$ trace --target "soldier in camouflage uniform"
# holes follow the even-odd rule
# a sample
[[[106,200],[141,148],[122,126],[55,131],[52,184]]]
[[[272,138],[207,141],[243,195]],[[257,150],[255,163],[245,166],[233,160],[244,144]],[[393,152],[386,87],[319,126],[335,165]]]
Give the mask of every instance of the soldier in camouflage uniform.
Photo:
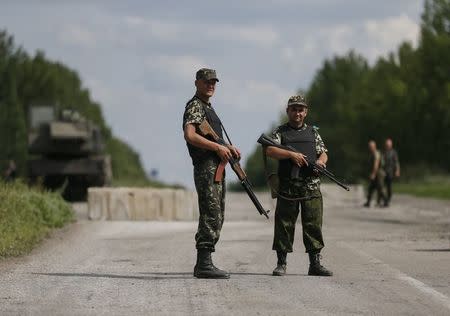
[[[308,275],[331,276],[332,272],[328,270],[320,264],[320,252],[324,245],[322,234],[323,203],[320,188],[320,179],[317,173],[307,167],[308,159],[325,168],[328,159],[327,150],[318,131],[317,127],[307,125],[304,120],[308,112],[308,105],[303,95],[291,96],[288,102],[286,111],[289,121],[275,129],[272,134],[272,138],[279,144],[293,147],[299,152],[294,152],[270,146],[265,149],[268,156],[279,160],[278,172],[279,184],[275,220],[273,248],[277,253],[277,265],[272,275],[281,276],[286,274],[286,254],[292,252],[296,222],[301,206],[301,219],[303,231],[303,240],[306,251],[309,255],[310,263]],[[295,164],[300,167],[299,178],[291,177],[292,168]]]
[[[375,141],[371,140],[368,143],[368,148],[370,153],[368,161],[369,177],[369,182],[367,200],[363,207],[370,207],[370,205],[373,193],[376,190],[380,200],[383,200],[383,207],[388,206],[388,201],[385,192],[384,187],[384,183],[385,173],[383,168],[383,164],[382,157],[380,153],[377,149]]]
[[[220,120],[209,102],[215,91],[215,86],[218,81],[215,70],[204,68],[197,71],[195,84],[197,89],[194,97],[187,103],[183,118],[184,137],[194,166],[194,181],[198,196],[199,208],[199,222],[197,232],[195,236],[197,253],[197,260],[194,270],[194,276],[198,278],[230,278],[228,273],[215,267],[211,258],[211,253],[215,251],[215,246],[219,239],[220,234],[224,219],[225,197],[225,180],[218,182],[214,181],[215,172],[221,161],[228,161],[231,157],[240,158],[240,151],[232,145],[223,146],[201,135],[198,126],[206,119],[217,134],[222,138],[222,129]]]
[[[393,147],[393,143],[391,138],[387,138],[385,142],[385,150],[382,155],[382,159],[384,163],[383,167],[385,172],[385,176],[384,183],[386,188],[386,192],[387,206],[390,202],[392,197],[392,183],[394,179],[400,177],[400,165],[397,151]]]

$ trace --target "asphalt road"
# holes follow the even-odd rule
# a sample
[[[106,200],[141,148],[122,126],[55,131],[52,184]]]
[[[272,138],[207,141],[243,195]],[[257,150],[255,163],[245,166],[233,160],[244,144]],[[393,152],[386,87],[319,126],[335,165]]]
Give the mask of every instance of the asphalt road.
[[[271,248],[273,229],[273,217],[268,222],[256,212],[245,195],[229,194],[226,220],[214,259],[218,266],[233,273],[229,280],[201,280],[193,278],[192,273],[195,257],[193,237],[197,225],[193,222],[93,222],[87,220],[79,208],[79,221],[54,234],[28,256],[0,262],[0,315],[307,315],[345,315],[354,314],[377,315],[450,315],[450,203],[396,195],[390,208],[362,208],[362,200],[337,188],[327,186],[323,188],[325,201],[324,232],[326,247],[323,252],[323,264],[334,271],[334,277],[307,277],[308,261],[301,239],[301,226],[298,226],[294,252],[288,256],[288,275],[283,277],[270,276],[277,258]],[[261,197],[264,205],[271,205],[270,201],[265,195]]]

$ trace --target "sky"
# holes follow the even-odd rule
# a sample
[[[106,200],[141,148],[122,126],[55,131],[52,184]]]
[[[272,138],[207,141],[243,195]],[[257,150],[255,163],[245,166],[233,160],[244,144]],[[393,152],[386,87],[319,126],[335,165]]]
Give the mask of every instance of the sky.
[[[26,1],[1,0],[0,5],[0,29],[6,29],[15,39],[16,43],[33,55],[38,50],[43,50],[48,59],[60,61],[77,71],[93,99],[101,104],[105,119],[115,135],[127,142],[138,152],[146,170],[158,169],[158,180],[193,188],[192,166],[182,133],[182,117],[186,103],[195,93],[194,79],[196,70],[203,67],[216,69],[220,81],[211,101],[222,120],[233,143],[241,150],[244,161],[255,148],[257,137],[275,124],[286,105],[288,98],[300,89],[306,90],[326,58],[344,54],[352,50],[364,56],[373,64],[378,58],[396,50],[397,46],[405,40],[417,46],[423,0],[278,0],[179,1],[57,0]],[[228,171],[228,180],[235,181],[235,177]]]

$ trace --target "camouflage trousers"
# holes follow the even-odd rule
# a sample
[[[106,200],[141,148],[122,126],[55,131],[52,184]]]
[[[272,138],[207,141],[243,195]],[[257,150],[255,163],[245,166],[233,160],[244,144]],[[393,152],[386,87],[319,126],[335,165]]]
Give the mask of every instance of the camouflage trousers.
[[[309,198],[299,201],[291,201],[278,197],[277,202],[275,216],[274,236],[273,245],[273,250],[286,252],[287,253],[292,252],[296,223],[299,213],[301,207],[301,220],[303,231],[303,242],[307,252],[319,252],[324,246],[322,234],[323,202],[320,190],[316,190]]]
[[[195,236],[196,246],[197,249],[207,249],[214,253],[215,250],[215,245],[219,239],[221,230],[224,220],[225,198],[226,191],[225,180],[219,183],[214,183],[214,177],[216,169],[219,163],[216,160],[208,159],[194,166],[194,179],[196,190],[198,195],[199,213],[199,220],[197,232]]]

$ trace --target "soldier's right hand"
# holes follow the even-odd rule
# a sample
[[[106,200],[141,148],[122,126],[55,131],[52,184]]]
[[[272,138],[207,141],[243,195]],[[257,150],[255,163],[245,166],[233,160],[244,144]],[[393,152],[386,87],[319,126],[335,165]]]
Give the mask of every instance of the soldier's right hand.
[[[290,158],[295,164],[301,167],[302,166],[308,165],[308,163],[306,159],[307,156],[302,154],[303,153],[293,152],[289,152],[291,153]]]
[[[221,145],[219,145],[216,151],[216,152],[221,159],[223,161],[227,161],[232,157],[232,153],[231,153],[230,149],[225,146]]]

